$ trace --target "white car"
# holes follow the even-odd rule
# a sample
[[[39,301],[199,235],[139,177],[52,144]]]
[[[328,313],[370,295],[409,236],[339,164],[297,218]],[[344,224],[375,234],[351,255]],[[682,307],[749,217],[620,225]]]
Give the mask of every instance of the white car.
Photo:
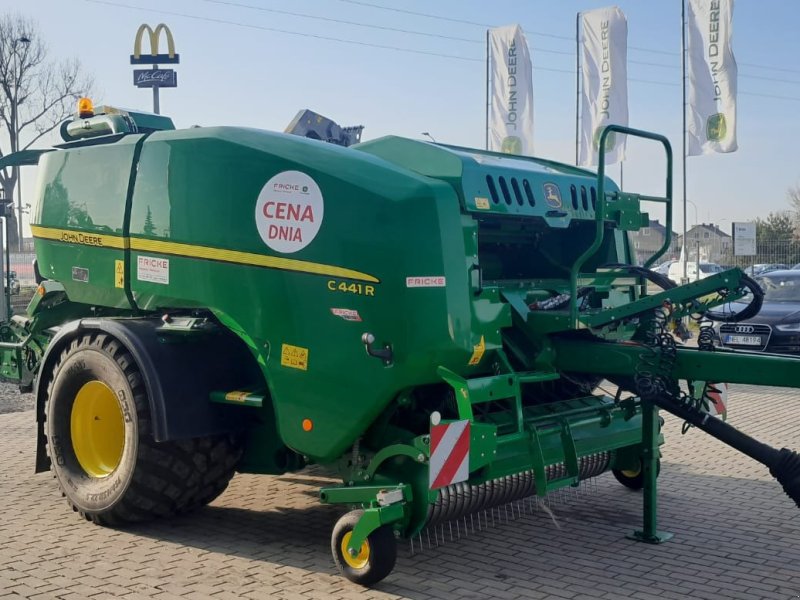
[[[699,262],[699,270],[697,261],[687,261],[686,266],[687,277],[690,282],[699,280],[723,271],[722,267],[716,263],[704,262]],[[676,283],[680,284],[683,277],[683,263],[679,260],[670,265],[667,277]]]

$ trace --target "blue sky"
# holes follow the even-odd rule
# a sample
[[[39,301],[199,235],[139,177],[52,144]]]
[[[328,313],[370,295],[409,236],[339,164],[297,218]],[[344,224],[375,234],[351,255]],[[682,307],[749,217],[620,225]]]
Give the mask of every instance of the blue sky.
[[[478,147],[484,146],[485,98],[485,25],[521,24],[528,37],[534,65],[535,154],[573,163],[575,131],[575,13],[609,4],[595,1],[511,0],[397,0],[101,0],[4,0],[1,8],[34,17],[53,57],[78,57],[96,79],[96,100],[117,106],[151,108],[150,91],[133,88],[129,57],[139,24],[166,22],[173,31],[181,62],[177,67],[179,87],[161,91],[161,109],[180,126],[227,124],[282,131],[299,108],[312,108],[344,125],[365,124],[364,140],[388,134],[419,138],[424,130],[443,142]],[[714,221],[727,231],[732,220],[748,220],[787,208],[786,189],[800,182],[800,160],[796,157],[800,135],[800,52],[800,5],[795,1],[739,2],[735,4],[733,48],[739,66],[738,151],[732,154],[693,157],[688,160],[688,199],[696,205],[698,222]],[[630,126],[667,134],[675,150],[676,223],[680,223],[682,106],[680,59],[680,1],[630,0],[617,2],[627,16],[629,31],[629,96]],[[664,165],[657,146],[641,142],[629,143],[624,180],[626,190],[657,194],[663,189]],[[689,225],[695,222],[695,208],[688,206]],[[434,14],[450,21],[410,13]],[[615,165],[610,172],[617,179],[620,171]]]

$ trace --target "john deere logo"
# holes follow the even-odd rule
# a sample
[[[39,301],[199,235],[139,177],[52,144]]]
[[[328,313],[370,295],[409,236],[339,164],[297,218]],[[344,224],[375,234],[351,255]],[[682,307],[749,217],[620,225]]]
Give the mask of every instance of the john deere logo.
[[[607,153],[613,150],[616,144],[616,132],[611,131],[608,135],[605,140],[605,152]],[[605,127],[606,126],[600,126],[595,129],[593,137],[593,147],[595,152],[599,150],[600,137]]]
[[[561,208],[562,202],[560,191],[558,186],[553,183],[545,183],[543,186],[544,194],[546,203],[552,208]]]
[[[522,141],[520,137],[514,136],[508,136],[503,139],[501,146],[501,152],[503,153],[514,154],[518,155],[522,154]]]
[[[170,30],[165,24],[159,23],[154,30],[147,24],[142,24],[138,29],[135,37],[134,48],[134,53],[130,56],[131,64],[175,64],[179,63],[179,56],[175,51],[174,39]],[[167,54],[159,54],[159,42],[162,31],[164,32],[167,45]],[[150,50],[149,54],[142,54],[142,41],[145,33],[147,33],[150,45]]]
[[[726,137],[727,129],[726,116],[722,113],[718,113],[713,115],[712,115],[707,119],[706,132],[707,139],[710,141],[720,141]]]

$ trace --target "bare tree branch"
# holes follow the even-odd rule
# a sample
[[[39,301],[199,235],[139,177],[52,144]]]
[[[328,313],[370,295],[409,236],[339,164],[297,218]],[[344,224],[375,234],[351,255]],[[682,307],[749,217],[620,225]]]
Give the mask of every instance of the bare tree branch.
[[[88,95],[93,84],[92,79],[84,74],[80,63],[76,59],[57,61],[48,60],[48,48],[43,40],[35,21],[18,14],[0,14],[0,157],[12,152],[29,148],[54,129],[72,113],[75,100],[83,95]],[[18,173],[12,169],[0,170],[0,183],[5,193],[5,198],[14,198],[14,191],[18,182]],[[16,219],[20,215],[13,215],[9,224],[9,245],[17,245],[17,232]]]

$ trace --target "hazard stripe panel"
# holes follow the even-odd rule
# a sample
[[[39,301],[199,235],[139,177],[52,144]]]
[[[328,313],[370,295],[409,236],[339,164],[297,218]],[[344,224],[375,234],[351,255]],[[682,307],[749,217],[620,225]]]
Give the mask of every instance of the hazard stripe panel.
[[[431,427],[431,449],[429,465],[429,483],[430,489],[436,489],[467,480],[469,475],[470,423],[467,419],[446,424],[435,425]]]

